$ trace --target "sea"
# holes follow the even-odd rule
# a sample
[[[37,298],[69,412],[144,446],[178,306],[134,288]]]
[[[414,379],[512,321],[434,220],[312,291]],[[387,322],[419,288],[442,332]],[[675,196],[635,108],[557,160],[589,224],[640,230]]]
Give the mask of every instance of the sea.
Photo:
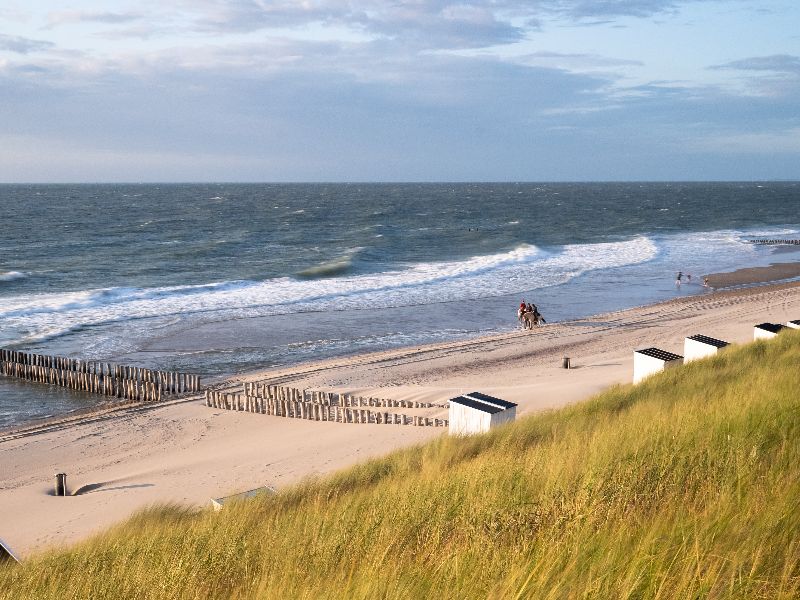
[[[210,380],[259,367],[282,366],[363,352],[467,338],[517,329],[516,308],[522,299],[536,303],[548,322],[555,323],[686,295],[708,293],[701,275],[800,259],[800,253],[751,243],[754,239],[800,239],[800,182],[714,182],[702,183],[183,184],[1,185],[0,193],[0,347],[198,373]],[[0,378],[0,428],[93,407],[99,399],[70,391]],[[684,273],[683,286],[674,285],[677,271]]]

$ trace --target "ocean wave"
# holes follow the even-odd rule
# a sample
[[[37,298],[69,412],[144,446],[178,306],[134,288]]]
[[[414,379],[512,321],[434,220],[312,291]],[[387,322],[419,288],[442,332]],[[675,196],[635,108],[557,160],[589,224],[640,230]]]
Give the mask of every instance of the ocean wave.
[[[12,281],[26,278],[27,274],[22,272],[16,271],[10,271],[6,272],[0,272],[0,282]]]
[[[348,250],[342,255],[309,268],[303,270],[297,273],[298,277],[305,279],[316,279],[341,275],[350,271],[358,255],[363,249],[363,247],[357,247]]]
[[[660,236],[641,236],[625,241],[591,244],[575,244],[543,249],[527,243],[505,252],[474,256],[463,260],[400,264],[382,272],[355,274],[350,271],[362,248],[354,248],[291,277],[279,277],[262,281],[235,280],[192,285],[151,288],[118,287],[64,293],[6,296],[0,306],[0,342],[33,341],[48,339],[114,323],[132,323],[126,330],[135,332],[143,328],[136,321],[149,318],[147,329],[189,319],[197,321],[321,311],[419,305],[513,294],[564,284],[590,271],[627,267],[653,261],[651,269],[656,277],[673,269],[699,273],[752,262],[759,248],[748,241],[755,236],[794,235],[796,230],[788,228],[713,231]]]
[[[284,314],[322,310],[331,310],[426,304],[460,299],[486,297],[556,285],[590,270],[621,266],[652,259],[658,250],[649,238],[641,237],[625,242],[565,246],[557,251],[545,252],[532,245],[523,245],[507,252],[472,257],[465,260],[400,265],[394,269],[378,273],[332,277],[322,274],[316,278],[281,277],[264,281],[229,281],[201,285],[154,288],[112,288],[57,294],[46,294],[5,298],[0,313],[0,322],[27,341],[54,337],[95,326],[149,318],[188,318],[192,315],[211,318]],[[347,252],[343,261],[350,260],[361,250],[357,248]]]

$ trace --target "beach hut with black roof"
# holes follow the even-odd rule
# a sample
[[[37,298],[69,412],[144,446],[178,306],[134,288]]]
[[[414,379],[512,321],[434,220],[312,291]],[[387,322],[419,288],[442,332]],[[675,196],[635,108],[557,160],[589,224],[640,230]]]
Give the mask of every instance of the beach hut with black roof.
[[[728,342],[700,334],[696,334],[685,338],[684,347],[684,363],[714,355],[723,348],[729,345]]]
[[[772,339],[785,328],[783,325],[765,322],[754,326],[754,340],[765,339]]]
[[[800,329],[800,319],[796,320],[792,320],[787,322],[786,326],[789,328],[796,329]]]
[[[683,362],[683,357],[679,355],[653,347],[634,351],[634,363],[633,384],[638,383],[645,378],[655,373],[660,372],[666,369],[681,365]]]
[[[466,435],[484,432],[505,423],[515,420],[517,404],[500,399],[478,392],[472,392],[451,399],[449,403],[449,434],[454,435]]]

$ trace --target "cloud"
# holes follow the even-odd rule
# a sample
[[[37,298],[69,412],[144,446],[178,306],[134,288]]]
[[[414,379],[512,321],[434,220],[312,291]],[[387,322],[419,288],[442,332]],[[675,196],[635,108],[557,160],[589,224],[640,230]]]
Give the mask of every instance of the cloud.
[[[48,13],[47,18],[47,28],[52,28],[60,25],[82,23],[121,24],[132,22],[143,18],[143,14],[135,13],[103,12],[69,10],[71,11],[56,11]]]
[[[552,11],[577,20],[592,20],[591,23],[602,24],[609,24],[609,18],[626,16],[643,18],[666,13],[674,13],[680,4],[687,4],[687,0],[681,1],[647,0],[554,0],[543,2],[543,7]],[[688,0],[702,2],[704,0]]]
[[[654,73],[650,83],[631,87],[625,73],[647,71],[648,54],[637,49],[625,58],[604,56],[587,45],[547,52],[536,38],[538,25],[558,12],[559,20],[584,18],[595,3],[548,0],[472,2],[421,0],[400,3],[387,0],[340,1],[165,0],[151,14],[70,12],[56,15],[54,23],[95,23],[80,29],[78,49],[21,54],[0,62],[0,114],[14,114],[14,119],[0,120],[0,139],[16,140],[29,150],[15,158],[7,151],[0,162],[17,165],[15,179],[303,180],[643,178],[715,178],[756,176],[741,150],[736,156],[713,149],[728,143],[755,152],[774,143],[784,150],[779,172],[800,174],[787,158],[794,147],[798,120],[797,57],[788,54],[742,59],[714,66],[714,80],[753,81],[775,93],[759,95],[705,83],[656,79],[685,73]],[[632,14],[670,11],[671,2],[601,2],[594,10]],[[157,37],[161,40],[92,44],[92,40]],[[520,40],[535,42],[510,48],[496,48]],[[580,30],[576,35],[594,35],[594,30]],[[768,153],[756,156],[766,166]]]
[[[740,81],[746,93],[755,96],[762,96],[776,98],[795,98],[800,97],[800,57],[786,54],[751,57],[709,67],[710,70],[727,71],[736,71],[741,73]]]
[[[762,71],[770,71],[778,73],[787,73],[800,75],[800,57],[785,54],[747,58],[709,67],[710,69],[721,70]]]
[[[389,38],[418,47],[433,49],[483,47],[514,42],[524,38],[528,30],[537,27],[536,21],[528,19],[523,27],[512,24],[509,16],[500,17],[501,8],[514,6],[498,2],[489,7],[481,3],[455,2],[446,0],[403,3],[386,0],[374,0],[356,4],[327,0],[313,3],[288,1],[255,2],[251,0],[206,0],[189,5],[195,25],[199,31],[230,32],[251,32],[265,29],[285,27],[300,27],[316,24],[339,27],[364,34]],[[516,6],[513,11],[514,16],[529,16],[530,11]]]
[[[548,52],[547,50],[514,57],[514,61],[522,64],[542,66],[579,71],[610,68],[612,67],[644,66],[643,62],[639,60],[623,59],[592,54]]]
[[[30,39],[22,37],[0,34],[0,51],[7,51],[22,54],[27,54],[47,50],[52,48],[56,45],[48,41]]]

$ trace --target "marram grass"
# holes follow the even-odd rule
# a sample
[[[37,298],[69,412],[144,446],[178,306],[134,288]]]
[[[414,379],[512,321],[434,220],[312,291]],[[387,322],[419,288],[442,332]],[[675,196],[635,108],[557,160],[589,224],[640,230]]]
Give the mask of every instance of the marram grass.
[[[458,439],[448,437],[351,468],[324,479],[309,481],[277,495],[229,505],[221,513],[170,506],[154,507],[99,536],[68,549],[43,553],[20,566],[0,568],[0,598],[116,599],[123,598],[665,598],[800,598],[800,333],[786,332],[775,340],[731,348],[716,357],[659,374],[638,386],[618,386],[582,404],[524,419],[487,435]]]

